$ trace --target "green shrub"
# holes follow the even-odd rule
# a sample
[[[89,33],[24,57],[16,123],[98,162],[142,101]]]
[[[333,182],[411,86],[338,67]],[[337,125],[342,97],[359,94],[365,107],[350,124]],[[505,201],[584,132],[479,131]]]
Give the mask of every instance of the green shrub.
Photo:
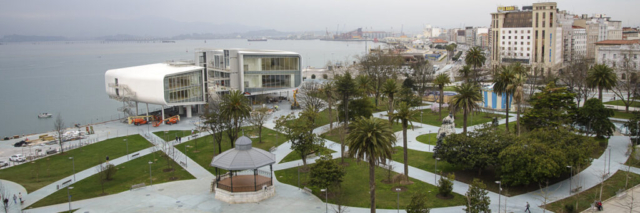
[[[574,205],[572,204],[566,204],[564,207],[564,208],[567,213],[571,213],[575,212]]]
[[[444,175],[440,175],[440,179],[438,182],[438,188],[439,194],[445,197],[447,197],[451,195],[453,188],[453,180],[455,179],[455,175],[453,174],[449,174],[445,179]]]

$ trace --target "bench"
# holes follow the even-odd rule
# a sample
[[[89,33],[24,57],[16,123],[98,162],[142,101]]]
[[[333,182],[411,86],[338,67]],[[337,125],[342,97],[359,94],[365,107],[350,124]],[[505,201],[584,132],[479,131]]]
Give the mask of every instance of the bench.
[[[269,151],[271,152],[275,152],[277,149],[278,148],[274,146],[270,148]]]
[[[304,191],[310,194],[312,194],[312,190],[306,187],[304,187],[303,190]]]
[[[73,179],[70,179],[66,181],[61,184],[61,185],[65,185],[73,181],[71,180]]]
[[[182,166],[186,167],[186,164],[182,161],[180,161],[180,163]]]
[[[135,189],[144,187],[147,185],[144,183],[139,183],[141,184],[136,184],[132,185],[130,190],[131,190]]]
[[[133,155],[132,154],[131,158],[134,158],[140,155],[140,153],[137,153]]]

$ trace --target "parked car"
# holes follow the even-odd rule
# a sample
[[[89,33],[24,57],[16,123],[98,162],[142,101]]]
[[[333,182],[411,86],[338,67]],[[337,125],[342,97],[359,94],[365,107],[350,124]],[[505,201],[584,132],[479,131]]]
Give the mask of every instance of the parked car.
[[[47,142],[44,144],[49,145],[56,145],[57,143],[57,141],[55,140]]]
[[[58,152],[57,148],[55,149],[50,148],[50,150],[49,148],[46,152],[46,154],[54,154]]]
[[[24,156],[21,154],[14,154],[16,155],[12,155],[9,160],[11,161],[18,162],[24,162],[25,160]]]
[[[0,168],[4,167],[9,166],[9,163],[7,161],[1,160],[0,161]]]
[[[21,141],[16,143],[15,142],[14,147],[19,147],[26,146],[27,142],[23,141]]]

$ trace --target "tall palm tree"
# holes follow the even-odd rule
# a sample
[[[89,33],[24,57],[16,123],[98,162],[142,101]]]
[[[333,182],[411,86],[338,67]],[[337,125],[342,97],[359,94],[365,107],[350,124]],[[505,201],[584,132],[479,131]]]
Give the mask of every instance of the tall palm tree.
[[[517,115],[516,119],[517,131],[517,135],[520,135],[520,119],[521,105],[524,101],[525,93],[524,88],[524,84],[526,83],[528,76],[526,68],[520,63],[518,62],[512,66],[515,73],[515,77],[512,84],[508,90],[513,90],[513,95],[512,99],[516,102],[517,108]]]
[[[482,52],[478,47],[473,47],[467,51],[465,61],[467,65],[472,65],[474,68],[474,76],[476,83],[478,80],[477,74],[478,72],[478,67],[482,67],[484,64],[486,60],[486,58]]]
[[[334,82],[331,81],[324,84],[322,90],[322,94],[323,94],[328,107],[329,119],[330,130],[332,130],[333,126],[333,116],[332,107],[335,103],[337,97],[336,92],[336,87]]]
[[[369,118],[360,117],[350,124],[351,131],[347,137],[349,145],[348,155],[354,157],[359,160],[365,160],[369,162],[369,176],[371,211],[372,213],[376,213],[375,196],[375,168],[378,162],[383,162],[387,159],[391,158],[396,139],[390,125],[385,122],[385,121],[371,117]]]
[[[466,65],[465,66],[464,65],[460,71],[459,69],[459,73],[462,74],[463,79],[464,78],[466,82],[470,82],[469,79],[469,75],[471,74],[471,70],[470,66]]]
[[[233,132],[230,136],[231,146],[234,147],[235,138],[237,140],[241,122],[241,120],[246,118],[250,115],[251,107],[249,101],[240,90],[235,90],[227,94],[222,96],[223,100],[221,106],[221,110],[224,115],[233,122],[232,130]]]
[[[597,88],[599,92],[599,98],[602,102],[602,89],[611,89],[616,86],[617,81],[617,77],[614,72],[612,68],[609,67],[605,64],[596,64],[588,71],[587,76],[587,83],[590,88]]]
[[[460,86],[455,88],[455,92],[459,93],[454,96],[451,102],[454,109],[463,109],[463,133],[466,133],[467,129],[467,117],[469,113],[481,107],[477,102],[482,101],[482,96],[480,92],[480,89],[478,85],[474,83],[464,83]]]
[[[437,75],[433,83],[438,86],[439,90],[439,106],[440,116],[439,118],[441,121],[442,117],[442,107],[444,95],[443,94],[444,86],[451,83],[450,78],[447,73],[442,73],[438,75]]]
[[[407,129],[409,124],[413,125],[411,120],[414,116],[418,114],[418,111],[411,109],[410,105],[403,101],[398,105],[397,112],[392,115],[393,120],[402,124],[403,132],[403,139],[404,161],[404,174],[408,177],[409,176],[408,172],[408,162],[407,139]]]
[[[367,75],[360,75],[355,78],[355,80],[357,85],[359,89],[362,93],[363,97],[369,97],[369,95],[373,93],[374,89],[370,79]]]
[[[389,103],[388,104],[388,115],[390,124],[392,122],[391,115],[392,114],[394,110],[393,109],[394,94],[398,92],[399,91],[397,82],[393,79],[387,79],[383,86],[383,92],[388,98]]]
[[[516,77],[516,73],[514,70],[514,65],[508,66],[502,66],[502,70],[494,77],[494,81],[493,90],[496,93],[507,99],[505,108],[506,114],[506,131],[509,132],[509,113],[511,104],[511,100],[510,98],[513,94],[515,88],[513,84]]]

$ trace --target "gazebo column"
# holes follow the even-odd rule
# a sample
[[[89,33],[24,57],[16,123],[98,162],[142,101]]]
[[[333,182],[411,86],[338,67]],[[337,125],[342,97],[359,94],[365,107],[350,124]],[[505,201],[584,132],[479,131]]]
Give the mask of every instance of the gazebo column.
[[[270,173],[271,171],[270,176],[270,183],[272,187],[273,185],[273,173],[272,164],[270,164]]]
[[[230,177],[231,192],[233,192],[233,171],[229,171],[231,172]]]
[[[254,169],[254,191],[257,191],[257,182],[256,180],[257,176],[257,172],[256,174],[257,169]]]

